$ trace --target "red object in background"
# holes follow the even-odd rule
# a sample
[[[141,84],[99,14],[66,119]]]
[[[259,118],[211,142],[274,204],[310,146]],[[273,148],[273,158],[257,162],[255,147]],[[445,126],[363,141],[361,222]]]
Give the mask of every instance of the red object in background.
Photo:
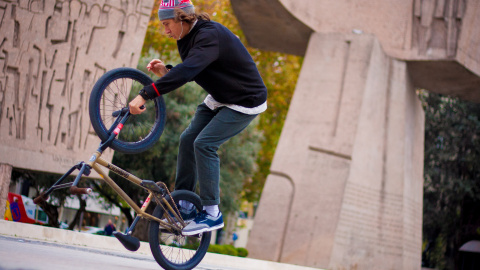
[[[15,221],[19,222],[35,224],[35,220],[28,217],[25,209],[23,201],[21,195],[13,193],[8,193],[8,198],[12,215],[12,219]]]

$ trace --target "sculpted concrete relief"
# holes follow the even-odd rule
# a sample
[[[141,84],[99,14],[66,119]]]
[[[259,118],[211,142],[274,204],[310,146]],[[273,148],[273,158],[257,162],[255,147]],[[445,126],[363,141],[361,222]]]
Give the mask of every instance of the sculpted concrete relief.
[[[307,0],[303,1],[289,0],[264,0],[250,1],[231,0],[236,14],[250,44],[266,50],[275,50],[304,56],[308,44],[291,40],[307,40],[312,32],[325,34],[334,33],[350,34],[354,33],[375,35],[387,55],[396,59],[407,61],[413,82],[417,87],[474,101],[480,102],[480,94],[477,90],[480,86],[480,52],[478,48],[480,44],[480,1],[474,0],[409,0],[405,1],[389,0],[361,0],[353,1]],[[271,10],[281,15],[270,14]]]
[[[88,101],[91,89],[98,78],[110,69],[125,66],[135,67],[138,61],[152,6],[153,0],[77,1],[45,0],[22,0],[18,1],[0,1],[0,163],[6,163],[16,167],[61,173],[82,159],[87,159],[90,153],[95,150],[99,142],[90,124],[88,109]],[[106,157],[111,157],[114,152],[110,151]]]
[[[435,54],[433,51],[441,50],[447,58],[455,57],[459,34],[461,29],[462,21],[465,11],[466,0],[415,0],[414,5],[414,20],[413,25],[414,29],[413,34],[414,47],[418,47],[418,54],[424,56]]]
[[[292,0],[279,0],[279,2],[300,20],[317,32],[324,33],[332,32],[343,33],[350,33],[354,30],[360,30],[366,33],[373,33],[378,37],[388,54],[402,56],[406,58],[416,58],[427,55],[427,48],[429,58],[443,58],[447,55],[453,57],[456,51],[456,47],[462,27],[462,20],[465,16],[467,4],[471,9],[475,9],[476,4],[474,0],[412,0],[408,1],[382,0],[358,0],[353,4],[349,1],[337,1],[333,2],[324,0],[306,1],[304,5]],[[418,52],[408,53],[409,50],[417,50],[418,47]]]

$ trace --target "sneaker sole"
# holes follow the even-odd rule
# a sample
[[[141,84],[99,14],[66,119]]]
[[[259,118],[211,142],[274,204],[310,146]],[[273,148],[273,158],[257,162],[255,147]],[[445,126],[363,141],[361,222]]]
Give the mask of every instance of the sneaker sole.
[[[207,228],[203,228],[198,230],[186,232],[182,232],[183,235],[190,236],[198,234],[205,232],[209,232],[212,231],[217,230],[224,227],[224,223],[211,227]]]
[[[194,218],[190,218],[192,219],[184,219],[184,222],[190,222],[194,220]],[[166,219],[163,219],[161,220],[167,223],[168,223],[170,222]],[[179,221],[176,221],[175,217],[174,219],[177,223]]]

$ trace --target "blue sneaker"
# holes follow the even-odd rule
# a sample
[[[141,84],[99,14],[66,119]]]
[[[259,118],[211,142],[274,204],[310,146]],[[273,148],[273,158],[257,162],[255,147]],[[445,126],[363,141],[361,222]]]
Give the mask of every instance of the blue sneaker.
[[[199,234],[205,232],[216,230],[224,227],[224,224],[223,220],[222,215],[219,211],[218,217],[214,217],[210,215],[204,210],[197,214],[194,220],[185,227],[182,231],[182,235],[194,235]]]

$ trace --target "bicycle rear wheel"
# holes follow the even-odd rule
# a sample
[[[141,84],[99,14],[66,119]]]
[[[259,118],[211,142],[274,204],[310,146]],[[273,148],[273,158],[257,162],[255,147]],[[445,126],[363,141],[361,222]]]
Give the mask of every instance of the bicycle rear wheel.
[[[160,227],[159,223],[154,221],[150,221],[149,228],[149,242],[152,254],[159,265],[165,269],[170,270],[184,270],[191,269],[198,265],[205,255],[209,247],[211,236],[211,232],[206,232],[197,236],[184,236],[179,233],[170,233]],[[193,192],[182,190],[178,190],[170,193],[175,203],[178,204],[179,200],[184,200],[194,204],[198,211],[203,210],[199,196]],[[152,216],[159,218],[163,218],[165,212],[161,206],[156,206]]]
[[[89,103],[89,112],[92,125],[97,135],[104,141],[109,138],[112,126],[117,118],[112,115],[112,113],[127,107],[129,102],[135,97],[144,86],[152,83],[151,78],[141,71],[131,68],[124,67],[111,70],[101,76],[94,86],[91,93]],[[130,115],[122,130],[112,143],[111,148],[118,151],[128,154],[136,154],[149,149],[156,143],[163,132],[165,124],[165,104],[162,96],[145,102],[146,111],[138,115]]]

